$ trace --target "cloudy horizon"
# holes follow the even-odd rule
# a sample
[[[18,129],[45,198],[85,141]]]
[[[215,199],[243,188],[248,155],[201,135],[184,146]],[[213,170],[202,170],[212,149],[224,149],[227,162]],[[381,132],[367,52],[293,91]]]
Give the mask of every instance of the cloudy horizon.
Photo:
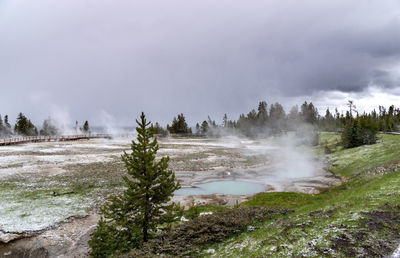
[[[232,120],[256,107],[258,102],[264,100],[270,104],[277,101],[283,104],[287,113],[292,105],[312,100],[322,115],[327,107],[345,109],[347,100],[352,99],[360,111],[369,111],[379,106],[400,105],[400,2],[395,0],[381,1],[330,1],[310,0],[299,2],[287,0],[279,1],[186,1],[182,0],[164,1],[91,0],[27,1],[4,0],[0,2],[0,115],[9,114],[12,124],[18,112],[23,112],[38,126],[49,116],[60,116],[72,122],[88,120],[96,126],[111,121],[121,125],[131,125],[143,110],[153,122],[158,121],[164,125],[179,113],[185,113],[190,126],[205,119],[209,115],[219,123],[226,112]]]

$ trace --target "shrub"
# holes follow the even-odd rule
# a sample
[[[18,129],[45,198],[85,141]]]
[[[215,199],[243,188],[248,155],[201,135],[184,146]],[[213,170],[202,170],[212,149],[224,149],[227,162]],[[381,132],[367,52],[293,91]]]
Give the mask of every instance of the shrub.
[[[268,219],[281,214],[285,214],[292,211],[283,208],[251,206],[253,207],[244,207],[228,209],[221,211],[217,211],[210,215],[200,216],[192,220],[183,223],[162,234],[146,243],[140,248],[130,251],[128,257],[152,257],[161,255],[182,256],[194,254],[200,250],[205,244],[219,242],[235,234],[243,232],[248,226],[255,222],[262,222]]]

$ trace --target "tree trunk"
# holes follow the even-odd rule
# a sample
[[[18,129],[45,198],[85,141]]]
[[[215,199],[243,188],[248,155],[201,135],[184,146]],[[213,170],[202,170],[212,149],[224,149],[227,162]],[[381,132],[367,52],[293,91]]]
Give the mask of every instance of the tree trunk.
[[[146,194],[146,200],[145,209],[143,225],[143,241],[146,242],[148,241],[148,227],[149,217],[148,219],[149,213],[149,207],[148,209],[149,203],[149,197],[147,193]]]

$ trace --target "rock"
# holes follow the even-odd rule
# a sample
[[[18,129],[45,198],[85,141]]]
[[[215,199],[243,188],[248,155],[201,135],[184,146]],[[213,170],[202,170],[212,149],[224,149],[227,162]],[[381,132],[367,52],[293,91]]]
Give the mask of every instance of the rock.
[[[206,249],[206,253],[210,254],[214,254],[215,253],[215,249],[208,249],[207,251]]]
[[[257,229],[257,227],[249,225],[247,228],[247,231],[250,232],[251,232]]]
[[[21,234],[9,233],[5,233],[1,231],[0,232],[0,243],[9,243],[11,241],[27,237],[29,237],[25,234]]]
[[[48,251],[44,248],[42,247],[31,250],[22,248],[17,248],[5,253],[4,252],[2,257],[9,258],[48,258],[49,256]]]
[[[206,215],[210,215],[214,213],[212,212],[202,212],[198,215],[201,216]]]

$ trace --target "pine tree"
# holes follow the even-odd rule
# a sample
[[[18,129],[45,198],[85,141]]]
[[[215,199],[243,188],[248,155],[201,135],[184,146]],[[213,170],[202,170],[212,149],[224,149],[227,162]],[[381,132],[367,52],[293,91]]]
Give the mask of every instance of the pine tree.
[[[176,117],[174,117],[170,128],[171,129],[170,132],[173,133],[177,133],[178,129],[178,119],[177,121]]]
[[[200,130],[201,134],[206,135],[209,130],[209,125],[207,121],[205,120],[204,120],[201,125]]]
[[[262,127],[266,125],[268,117],[267,108],[267,103],[265,101],[261,101],[259,104],[258,108],[257,119],[257,125]]]
[[[181,115],[178,115],[178,128],[176,133],[186,133],[190,132],[188,130],[188,126],[186,122],[185,118],[183,114],[179,114]]]
[[[23,135],[25,133],[27,125],[27,120],[25,116],[21,113],[19,113],[17,117],[17,120],[15,125],[14,128],[15,133]]]
[[[138,247],[144,242],[151,238],[160,224],[169,223],[177,219],[181,214],[181,210],[180,206],[173,203],[169,203],[173,195],[174,191],[180,188],[180,184],[175,180],[175,175],[173,171],[168,169],[168,165],[169,157],[163,157],[158,161],[155,160],[157,152],[159,148],[156,138],[153,138],[152,130],[147,121],[143,112],[142,112],[140,121],[136,121],[138,125],[136,129],[138,134],[137,138],[137,142],[133,141],[131,147],[132,153],[129,154],[125,152],[122,156],[128,175],[123,177],[127,188],[122,195],[112,197],[109,203],[102,208],[105,220],[101,220],[95,233],[90,243],[92,250],[92,256],[100,255],[105,252],[110,248],[110,241],[114,242],[114,248],[123,251]],[[107,242],[103,239],[109,239],[110,234],[115,236]]]
[[[172,125],[169,127],[167,127],[170,133],[183,134],[187,133],[191,133],[191,130],[188,126],[185,120],[183,113],[179,114],[178,114],[177,118],[175,117],[173,118]]]
[[[153,132],[153,134],[159,135],[163,135],[165,136],[167,132],[164,129],[157,121],[155,124],[156,125],[151,125]]]
[[[227,127],[228,125],[228,118],[226,112],[223,117],[223,124],[222,125],[223,127]]]
[[[3,135],[5,131],[5,127],[3,123],[3,120],[0,114],[0,136],[2,136]]]
[[[355,143],[356,134],[355,129],[354,122],[351,118],[351,120],[348,120],[345,126],[341,135],[342,145],[343,143],[344,148],[351,148],[356,146]]]
[[[315,124],[317,122],[318,118],[318,112],[317,110],[312,103],[313,102],[307,103],[306,101],[302,104],[301,108],[301,112],[300,114],[303,121],[304,122],[311,124]]]
[[[4,123],[5,127],[9,129],[10,130],[11,130],[11,126],[9,122],[8,115],[5,115],[4,118]]]
[[[270,108],[270,112],[269,116],[270,122],[271,123],[270,126],[273,132],[277,132],[283,129],[284,127],[284,122],[286,115],[282,105],[277,102],[277,103],[271,105]]]
[[[42,128],[40,131],[40,135],[49,136],[57,135],[58,134],[58,130],[56,126],[54,121],[49,117],[48,119],[44,120]]]
[[[3,131],[3,135],[8,136],[10,136],[12,133],[11,126],[9,122],[8,115],[5,115],[4,118],[4,127],[3,125],[4,130]]]
[[[14,130],[17,134],[25,136],[33,136],[38,134],[37,128],[36,128],[30,120],[28,120],[26,116],[21,113],[19,113],[17,119],[16,126],[15,124]]]
[[[299,115],[298,106],[296,105],[292,107],[289,113],[287,118],[288,120],[288,129],[291,130],[295,130],[297,128],[299,121]]]
[[[83,128],[83,132],[85,133],[89,133],[90,128],[89,130],[89,124],[87,120],[84,122]]]
[[[201,133],[200,128],[200,127],[199,123],[196,123],[196,128],[195,126],[196,130],[196,134],[199,135]]]

